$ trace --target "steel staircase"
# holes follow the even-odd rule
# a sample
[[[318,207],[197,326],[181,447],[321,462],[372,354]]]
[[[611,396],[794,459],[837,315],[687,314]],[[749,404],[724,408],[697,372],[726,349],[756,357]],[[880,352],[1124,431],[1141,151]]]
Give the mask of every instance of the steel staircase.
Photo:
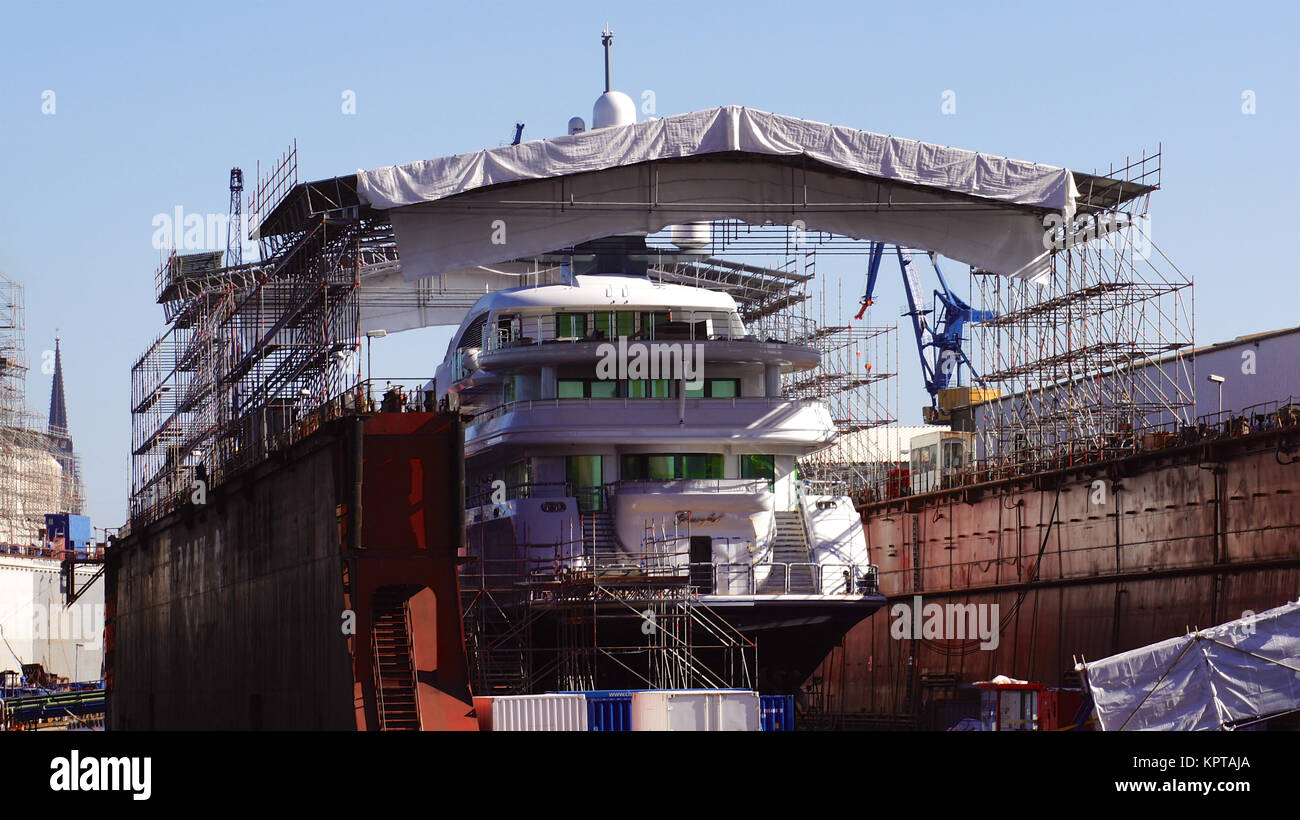
[[[624,560],[618,549],[617,537],[611,514],[606,510],[597,510],[582,514],[582,535],[584,547],[590,551],[594,567],[603,567],[620,564]]]
[[[782,593],[787,591],[785,587],[785,572],[789,572],[789,594],[812,594],[816,592],[810,552],[800,513],[796,511],[775,512],[776,533],[773,545],[772,563],[777,564],[759,590],[763,593]]]
[[[405,730],[418,730],[420,726],[417,702],[415,677],[406,603],[407,597],[401,590],[380,589],[376,594],[373,603],[372,644],[373,648],[377,707],[380,731]]]

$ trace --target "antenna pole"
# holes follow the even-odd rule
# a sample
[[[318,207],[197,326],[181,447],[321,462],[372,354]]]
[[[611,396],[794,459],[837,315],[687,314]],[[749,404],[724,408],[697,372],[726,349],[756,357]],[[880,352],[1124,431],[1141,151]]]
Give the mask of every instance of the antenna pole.
[[[610,49],[613,38],[613,33],[606,22],[605,28],[602,33],[602,43],[604,47],[605,67],[605,93],[612,91],[610,71]]]

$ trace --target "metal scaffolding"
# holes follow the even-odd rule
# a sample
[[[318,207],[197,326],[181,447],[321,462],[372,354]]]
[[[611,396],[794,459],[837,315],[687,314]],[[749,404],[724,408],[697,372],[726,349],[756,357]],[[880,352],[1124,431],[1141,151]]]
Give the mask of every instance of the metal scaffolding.
[[[472,688],[477,695],[529,694],[543,689],[586,690],[632,685],[651,688],[752,688],[757,674],[757,646],[699,599],[712,588],[713,577],[704,578],[677,553],[690,538],[677,529],[658,530],[648,521],[642,553],[619,553],[605,534],[608,512],[584,512],[580,528],[561,542],[514,544],[505,553],[485,543],[487,528],[478,527],[479,542],[470,544],[471,559],[461,575],[462,604]]]
[[[983,384],[1002,389],[1002,397],[975,408],[979,455],[985,465],[1031,471],[1079,461],[1120,457],[1144,448],[1143,436],[1153,430],[1192,424],[1195,381],[1190,351],[1194,345],[1191,281],[1150,241],[1148,199],[1159,174],[1159,152],[1110,173],[1109,181],[1127,180],[1139,194],[1082,214],[1073,225],[1062,225],[1053,236],[1050,274],[1037,281],[1022,281],[972,270],[972,282],[984,309],[996,312],[997,318],[974,326]]]
[[[258,233],[296,184],[296,147],[266,176],[251,203],[250,234],[259,238],[263,261],[226,266],[222,251],[169,255],[157,271],[157,298],[170,325],[132,367],[133,456],[131,518],[134,525],[158,518],[188,498],[200,479],[211,487],[313,429],[324,415],[358,407],[365,399],[354,392],[360,381],[359,330],[357,291],[365,246],[385,229],[357,213],[335,218],[316,215],[296,220],[284,220],[272,231]]]
[[[800,459],[800,477],[861,498],[895,466],[876,438],[858,433],[897,423],[899,365],[896,324],[876,324],[873,310],[860,319],[845,314],[845,304],[855,304],[856,292],[845,300],[843,275],[817,275],[819,254],[865,264],[871,244],[821,232],[809,232],[793,226],[756,226],[729,220],[713,224],[714,253],[763,259],[766,266],[709,258],[710,269],[731,274],[700,278],[700,286],[726,290],[736,298],[748,331],[761,338],[775,338],[816,348],[822,355],[817,369],[783,376],[783,395],[793,399],[815,399],[826,404],[836,425],[840,444]]]
[[[79,514],[83,511],[77,458],[59,450],[57,438],[66,438],[67,430],[46,430],[36,415],[28,411],[26,400],[27,359],[24,291],[21,285],[0,272],[0,546],[33,546],[41,543],[45,514],[64,512]]]

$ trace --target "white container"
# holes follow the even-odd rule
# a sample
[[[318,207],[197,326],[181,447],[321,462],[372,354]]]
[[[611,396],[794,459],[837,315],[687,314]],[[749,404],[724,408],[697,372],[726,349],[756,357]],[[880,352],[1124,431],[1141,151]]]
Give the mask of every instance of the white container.
[[[760,700],[757,693],[744,690],[661,690],[632,693],[631,725],[632,731],[761,731]]]
[[[581,694],[543,694],[534,695],[487,697],[474,697],[473,701],[480,731],[588,731],[586,697]]]

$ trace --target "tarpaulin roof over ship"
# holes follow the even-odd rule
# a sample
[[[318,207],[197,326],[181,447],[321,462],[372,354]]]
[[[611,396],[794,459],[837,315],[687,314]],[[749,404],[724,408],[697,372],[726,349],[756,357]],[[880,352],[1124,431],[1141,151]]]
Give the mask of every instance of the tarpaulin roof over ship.
[[[264,237],[300,232],[314,219],[361,209],[391,223],[398,253],[384,263],[362,266],[363,326],[395,330],[459,322],[474,293],[520,285],[519,277],[537,266],[519,261],[620,233],[651,233],[685,222],[737,219],[752,225],[791,225],[800,220],[805,230],[922,248],[1000,275],[1033,278],[1048,269],[1043,215],[1105,211],[1156,189],[1142,182],[1094,175],[733,106],[728,106],[357,173],[293,186],[265,212],[253,214],[253,236]],[[416,280],[437,281],[432,302],[413,289]],[[760,277],[754,281],[764,289],[789,284]]]
[[[674,223],[721,218],[788,224],[800,218],[809,229],[918,247],[1006,276],[1034,276],[1046,270],[1043,213],[1074,213],[1080,194],[1070,170],[834,126],[735,106],[719,108],[357,173],[357,190],[363,203],[390,210],[407,280],[515,259],[618,233],[654,232]],[[492,221],[504,220],[509,241],[494,243]]]
[[[1260,613],[1097,661],[1082,663],[1102,730],[1188,730],[1229,729],[1300,709],[1300,601]]]

